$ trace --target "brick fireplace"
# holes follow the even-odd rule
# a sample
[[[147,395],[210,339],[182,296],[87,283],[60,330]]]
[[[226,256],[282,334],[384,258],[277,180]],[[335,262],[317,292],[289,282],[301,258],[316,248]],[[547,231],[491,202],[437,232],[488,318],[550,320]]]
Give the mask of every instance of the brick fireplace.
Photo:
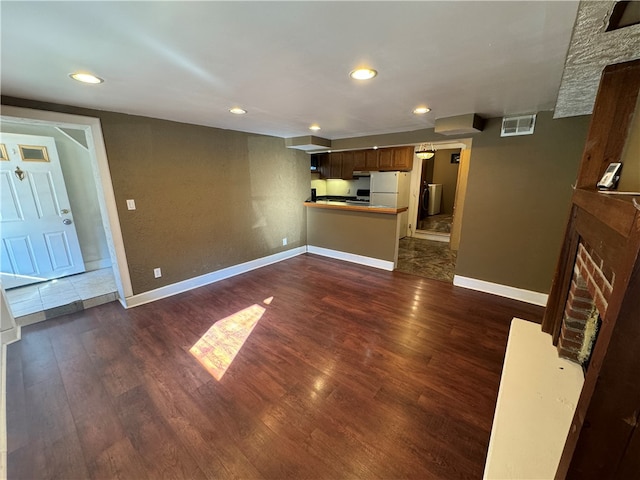
[[[606,194],[595,187],[611,162],[624,162],[628,180],[637,180],[632,173],[639,165],[639,156],[633,153],[640,136],[640,59],[604,68],[571,201],[571,209],[542,326],[542,331],[551,335],[562,356],[577,358],[577,345],[586,335],[579,329],[585,317],[592,320],[597,316],[602,319],[590,360],[583,368],[584,382],[555,476],[557,480],[570,479],[637,478],[640,471],[640,353],[640,210],[640,192],[634,187],[619,186],[620,190]]]
[[[596,337],[600,321],[605,315],[615,279],[615,275],[612,269],[608,267],[596,252],[586,242],[581,241],[578,246],[569,292],[565,308],[557,346],[559,355],[586,366]]]

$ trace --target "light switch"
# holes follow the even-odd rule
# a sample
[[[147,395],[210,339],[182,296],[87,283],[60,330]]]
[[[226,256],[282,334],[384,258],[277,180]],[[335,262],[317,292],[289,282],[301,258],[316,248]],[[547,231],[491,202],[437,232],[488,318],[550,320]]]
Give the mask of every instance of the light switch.
[[[135,202],[133,199],[127,199],[126,201],[128,210],[134,210],[136,209]]]

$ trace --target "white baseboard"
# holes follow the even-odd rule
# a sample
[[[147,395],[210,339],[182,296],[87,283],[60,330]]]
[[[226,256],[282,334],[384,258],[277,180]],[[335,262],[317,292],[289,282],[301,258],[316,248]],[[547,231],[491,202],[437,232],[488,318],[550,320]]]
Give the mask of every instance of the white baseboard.
[[[125,308],[129,308],[141,305],[181,293],[222,280],[262,267],[288,259],[307,252],[307,248],[303,246],[250,261],[186,280],[162,287],[146,292],[121,299],[120,302]]]
[[[370,257],[333,250],[309,245],[307,248],[308,253],[315,254],[341,260],[359,264],[390,271],[394,271],[394,262],[387,261]]]
[[[453,285],[496,295],[529,303],[545,307],[548,299],[548,294],[541,293],[504,285],[489,282],[472,278],[455,275]]]
[[[450,243],[450,234],[444,234],[430,233],[423,231],[416,231],[413,233],[413,237],[416,238],[434,241],[437,241],[445,243]]]
[[[93,261],[85,262],[85,271],[92,271],[101,269],[111,267],[112,265],[111,259],[101,259]]]
[[[7,345],[12,343],[21,339],[21,328],[19,325],[15,325],[9,329],[0,332],[0,345]]]

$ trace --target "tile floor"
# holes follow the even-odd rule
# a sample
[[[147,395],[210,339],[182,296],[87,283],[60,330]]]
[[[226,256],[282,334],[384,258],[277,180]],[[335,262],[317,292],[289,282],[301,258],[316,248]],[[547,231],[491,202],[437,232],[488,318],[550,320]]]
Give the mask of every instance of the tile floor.
[[[420,230],[416,233],[416,237],[406,237],[400,240],[397,270],[408,273],[433,279],[453,282],[457,252],[451,251],[449,241],[453,216],[449,214],[441,214],[428,217],[418,223]]]
[[[437,233],[450,234],[453,218],[452,214],[439,214],[430,216],[418,222],[418,230],[426,231],[432,233]]]
[[[50,281],[11,289],[5,292],[11,309],[17,323],[23,326],[113,301],[118,298],[115,280],[111,268],[105,268]]]
[[[397,270],[403,272],[438,280],[453,282],[457,252],[450,250],[448,242],[436,241],[410,237],[406,237],[400,240]]]

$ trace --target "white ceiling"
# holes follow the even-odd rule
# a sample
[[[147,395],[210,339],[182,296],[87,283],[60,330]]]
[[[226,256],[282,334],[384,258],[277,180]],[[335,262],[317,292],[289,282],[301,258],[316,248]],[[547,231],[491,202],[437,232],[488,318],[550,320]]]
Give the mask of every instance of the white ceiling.
[[[432,128],[435,119],[469,113],[489,117],[554,110],[578,5],[577,1],[330,2],[0,2],[1,27],[1,93],[5,95],[285,137],[313,134],[331,139]],[[363,64],[379,70],[379,76],[365,84],[348,78],[350,70]],[[102,85],[82,85],[67,77],[73,71],[88,71],[106,79]],[[426,103],[433,111],[423,116],[412,115],[413,108]],[[230,114],[227,109],[237,105],[249,110],[243,117]],[[317,122],[323,129],[315,134],[307,128]]]

